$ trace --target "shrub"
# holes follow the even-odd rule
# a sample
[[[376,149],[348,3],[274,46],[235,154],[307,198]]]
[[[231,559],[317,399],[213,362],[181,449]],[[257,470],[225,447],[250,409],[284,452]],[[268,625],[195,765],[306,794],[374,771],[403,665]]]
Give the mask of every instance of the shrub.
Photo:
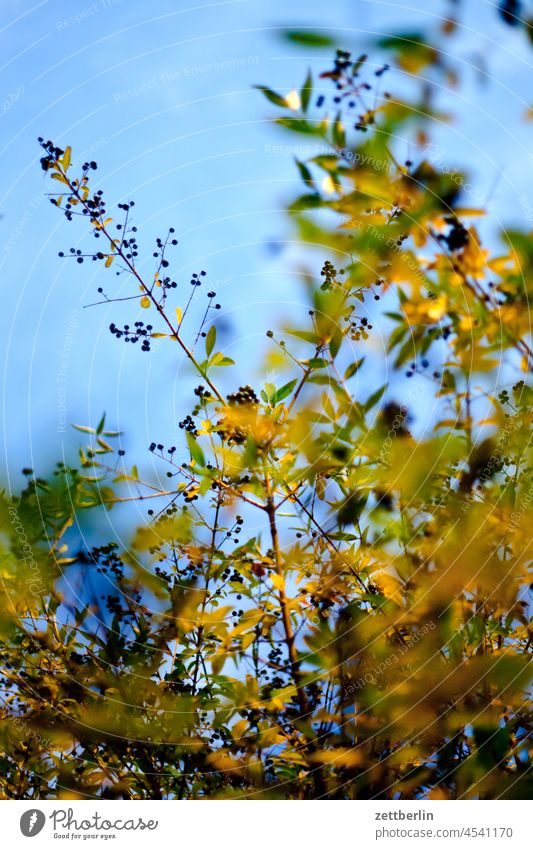
[[[89,437],[76,466],[61,464],[49,482],[32,476],[20,496],[2,500],[4,709],[2,791],[6,798],[212,798],[526,798],[531,791],[528,736],[532,725],[527,695],[531,633],[527,610],[532,490],[529,290],[533,257],[526,235],[510,232],[500,256],[483,247],[473,222],[481,210],[461,206],[465,177],[420,155],[416,163],[396,161],[390,141],[413,115],[412,106],[390,95],[375,99],[365,61],[340,50],[323,78],[333,81],[334,96],[314,91],[312,75],[289,97],[260,87],[282,114],[274,120],[288,131],[320,144],[322,151],[297,165],[305,188],[289,209],[310,263],[322,271],[306,278],[308,304],[299,320],[265,332],[284,379],[251,386],[247,364],[234,363],[217,344],[217,296],[197,273],[187,296],[169,270],[173,231],[157,241],[154,274],[141,274],[133,203],[119,204],[119,225],[93,182],[96,162],[73,174],[71,151],[42,140],[42,165],[55,183],[51,201],[70,220],[80,214],[92,229],[97,245],[86,253],[73,249],[64,257],[125,270],[147,320],[109,326],[113,335],[148,355],[153,338],[163,338],[199,375],[192,406],[181,422],[190,458],[180,464],[174,446],[150,445],[169,478],[165,489],[128,466],[106,422],[81,428]],[[71,534],[81,513],[134,500],[147,509],[147,518],[125,547],[104,537],[90,550]],[[187,300],[207,289],[206,311],[199,331],[188,326]],[[377,383],[382,343],[395,381]],[[420,431],[421,404],[435,412],[428,427]],[[80,574],[84,590],[76,595],[65,574]]]

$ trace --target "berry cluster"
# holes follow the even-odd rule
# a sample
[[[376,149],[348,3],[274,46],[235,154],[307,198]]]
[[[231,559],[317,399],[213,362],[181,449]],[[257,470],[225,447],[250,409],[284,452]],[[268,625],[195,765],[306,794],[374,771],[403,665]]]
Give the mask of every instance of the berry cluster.
[[[45,172],[51,169],[60,158],[64,155],[65,151],[59,147],[54,145],[52,141],[49,140],[45,142],[43,138],[39,137],[38,142],[46,153],[40,160],[41,166]]]
[[[207,276],[206,275],[206,271],[202,270],[199,274],[197,273],[193,273],[190,282],[191,285],[197,287],[201,286],[202,281],[198,278]]]
[[[131,608],[140,606],[142,601],[141,592],[127,583],[124,562],[117,553],[118,546],[115,542],[99,547],[95,547],[86,555],[80,557],[81,562],[88,562],[95,566],[97,572],[108,577],[115,585],[116,592],[100,596],[106,607],[109,614],[124,623],[130,623],[134,618]]]
[[[88,197],[82,209],[82,214],[87,215],[92,215],[93,220],[98,219],[105,219],[106,211],[102,189],[95,191],[92,197]],[[81,181],[83,186],[87,182],[87,178],[85,175]],[[94,231],[95,238],[99,238],[100,234],[98,230]],[[73,181],[74,188],[77,188],[77,181]],[[69,203],[65,209],[69,209]],[[72,204],[72,198],[70,202]]]
[[[369,323],[368,319],[365,317],[358,318],[356,315],[355,318],[345,317],[345,320],[350,322],[349,331],[350,337],[353,341],[368,340],[368,331],[372,330],[373,325]]]
[[[183,420],[178,423],[180,428],[185,430],[193,436],[197,436],[198,432],[193,419],[192,419],[191,415],[187,415]]]
[[[156,240],[156,245],[161,250],[161,267],[168,267],[169,263],[164,257],[164,251],[169,239],[164,243],[159,236]],[[173,246],[177,245],[178,241],[174,238],[169,241]],[[169,228],[169,234],[173,234],[175,232],[174,228]],[[155,252],[153,257],[159,257],[160,255],[159,253]]]
[[[325,291],[330,290],[336,282],[337,273],[342,275],[343,271],[338,272],[331,262],[328,260],[326,260],[321,271],[321,276],[323,276],[324,280],[320,288]]]
[[[161,269],[169,268],[169,262],[165,255],[165,252],[168,245],[176,246],[178,243],[177,239],[172,237],[175,231],[172,226],[168,232],[165,242],[159,236],[156,240],[156,245],[158,250],[154,251],[153,257],[159,261],[155,277],[155,284],[163,290],[163,296],[162,301],[164,301],[168,290],[177,288],[177,282],[168,276],[160,277]]]
[[[332,69],[321,74],[321,78],[327,78],[333,81],[338,94],[333,97],[333,103],[337,106],[344,102],[350,111],[361,105],[364,111],[359,114],[353,126],[358,131],[366,132],[369,125],[374,123],[375,110],[366,107],[363,97],[365,92],[371,91],[373,87],[367,82],[359,82],[359,73],[368,57],[364,54],[354,61],[349,51],[337,50]],[[374,72],[375,77],[380,77],[389,69],[389,65],[383,65]],[[317,107],[321,107],[325,99],[322,94],[316,101]],[[385,99],[390,96],[385,92]]]
[[[415,372],[422,373],[419,372],[417,362],[412,362],[409,367],[406,373],[406,377],[411,378]],[[420,363],[422,369],[427,369],[429,366],[429,361],[425,358],[423,358]],[[434,378],[437,379],[441,376],[438,372],[434,372],[433,375]]]
[[[445,220],[450,226],[449,232],[445,235],[440,233],[437,237],[438,241],[446,243],[450,251],[458,251],[465,247],[468,241],[469,235],[467,230],[462,223],[456,217],[447,217]]]
[[[121,329],[116,326],[114,322],[110,324],[109,329],[112,334],[118,339],[123,338],[125,342],[137,343],[142,338],[142,343],[141,350],[146,352],[150,351],[151,332],[154,327],[150,324],[145,325],[141,320],[134,323],[134,330],[127,324]]]
[[[229,427],[225,426],[226,422],[222,419],[217,425],[215,429],[222,440],[226,440],[228,444],[242,445],[246,441],[247,435],[244,431],[237,427],[233,426]]]
[[[194,390],[194,393],[198,399],[198,401],[192,411],[192,415],[194,416],[199,414],[202,408],[206,407],[208,402],[212,400],[213,396],[211,392],[202,385],[198,385]]]
[[[198,500],[199,496],[197,493],[197,487],[191,485],[186,489],[182,493],[185,503],[190,503],[194,501]]]
[[[244,578],[235,568],[231,567],[226,567],[221,576],[223,580],[229,583],[235,583],[243,585],[244,583]],[[241,522],[242,525],[242,519]]]
[[[71,248],[69,252],[60,252],[59,256],[72,258],[81,264],[87,259],[103,261],[107,269],[117,260],[117,275],[127,273],[133,276],[142,293],[139,297],[140,306],[147,309],[154,304],[169,326],[173,326],[163,311],[169,291],[178,287],[178,283],[165,272],[170,264],[166,254],[167,248],[179,244],[174,236],[175,230],[171,226],[165,238],[157,237],[153,256],[157,263],[152,280],[143,281],[136,267],[136,262],[139,252],[137,241],[137,228],[130,225],[129,218],[134,201],[119,203],[118,208],[124,215],[121,223],[113,224],[113,219],[107,216],[102,190],[92,193],[89,185],[88,172],[97,168],[96,162],[92,161],[83,163],[81,177],[77,179],[71,178],[68,173],[71,163],[71,148],[65,150],[40,137],[39,141],[45,153],[41,160],[44,171],[52,171],[52,176],[64,189],[51,196],[51,201],[64,212],[69,221],[73,215],[89,216],[94,237],[107,243],[104,249],[84,254],[81,249]],[[154,337],[151,324],[146,326],[141,322],[136,322],[135,327],[110,325],[110,332],[117,337],[133,343],[140,341],[142,350],[146,352],[150,351],[150,339]],[[183,310],[177,309],[177,321],[175,334],[179,333],[190,307],[194,294],[202,284],[207,272],[203,270],[191,275],[190,283],[192,290]],[[221,310],[221,304],[213,302],[217,293],[211,290],[207,293],[208,301],[196,338],[206,337],[205,327],[212,309]],[[109,297],[100,286],[97,292],[103,296],[101,300],[89,306],[129,299]],[[206,393],[199,399],[206,400],[210,396]]]
[[[240,386],[238,391],[228,394],[227,397],[228,401],[231,406],[242,405],[258,404],[259,400],[253,388],[250,385]]]
[[[156,451],[163,452],[165,449],[163,444],[159,443],[152,442],[149,446],[149,451],[152,452]],[[172,459],[172,456],[176,450],[176,446],[172,446],[166,450]]]
[[[124,564],[117,553],[118,545],[112,542],[106,545],[98,547],[93,547],[90,553],[89,558],[90,562],[96,565],[96,572],[103,574],[112,573],[115,578],[122,578],[124,574]]]

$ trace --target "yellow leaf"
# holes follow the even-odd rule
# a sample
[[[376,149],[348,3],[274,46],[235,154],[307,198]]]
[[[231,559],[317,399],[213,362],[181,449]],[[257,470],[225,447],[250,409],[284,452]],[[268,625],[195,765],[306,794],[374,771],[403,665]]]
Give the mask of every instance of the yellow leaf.
[[[63,167],[65,171],[69,168],[71,160],[71,156],[72,150],[70,146],[67,146],[64,153],[62,161]]]
[[[140,303],[141,307],[145,309],[149,308],[150,306],[150,301],[149,297],[145,295],[141,298]]]
[[[226,653],[223,652],[216,655],[212,658],[211,667],[212,665],[212,671],[214,675],[218,675],[221,671],[225,663],[227,657]]]
[[[112,255],[108,255],[108,256],[105,263],[105,268],[110,267],[114,259],[114,256]]]
[[[176,308],[176,314],[178,325],[180,325],[182,320],[183,315],[182,312],[181,308],[177,307]]]
[[[285,100],[289,108],[294,111],[298,111],[300,109],[301,103],[300,97],[296,90],[292,89],[285,97]]]
[[[336,190],[335,184],[331,176],[332,175],[327,175],[322,182],[322,187],[323,191],[327,194],[333,194]]]
[[[253,643],[256,637],[255,633],[253,631],[244,635],[241,640],[241,650],[244,651]]]
[[[237,741],[241,739],[246,730],[248,729],[249,725],[248,721],[245,719],[241,719],[235,723],[231,730],[233,738]]]
[[[216,769],[224,772],[229,771],[233,774],[242,771],[243,765],[242,763],[224,751],[216,751],[210,753],[207,757],[207,761],[215,766]]]
[[[446,800],[450,799],[450,793],[444,789],[438,787],[431,790],[428,795],[428,799],[437,800]]]
[[[285,582],[283,576],[276,573],[272,573],[271,578],[272,582],[275,588],[279,590],[283,590],[285,586]]]
[[[482,209],[470,208],[459,208],[454,210],[454,214],[458,216],[471,217],[478,216],[482,216],[486,214],[486,211]]]
[[[359,749],[340,748],[330,749],[331,750],[320,751],[313,754],[311,759],[315,762],[324,763],[330,763],[338,766],[355,767],[364,764],[364,753]]]
[[[433,321],[439,321],[446,312],[447,302],[446,296],[442,295],[437,298],[430,301],[426,308],[426,315]]]

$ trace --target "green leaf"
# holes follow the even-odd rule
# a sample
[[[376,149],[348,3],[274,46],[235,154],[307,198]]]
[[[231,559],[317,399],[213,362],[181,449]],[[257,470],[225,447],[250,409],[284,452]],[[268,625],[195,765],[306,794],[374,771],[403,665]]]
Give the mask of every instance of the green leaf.
[[[292,337],[293,336],[303,341],[307,342],[316,346],[318,339],[316,332],[305,331],[295,330],[297,329],[292,329],[289,331]]]
[[[258,457],[257,443],[251,434],[248,434],[246,439],[244,455],[243,456],[243,464],[248,467],[256,464]]]
[[[307,367],[311,369],[318,369],[323,368],[328,366],[328,360],[321,358],[312,358],[307,361]]]
[[[76,430],[87,433],[94,434],[96,433],[95,429],[88,426],[83,426],[74,424],[72,425]]]
[[[313,87],[311,71],[309,69],[307,76],[300,93],[301,106],[304,113],[306,112],[309,104],[312,93],[312,87]]]
[[[105,412],[104,412],[97,426],[96,433],[99,435],[103,432],[105,424]]]
[[[288,104],[285,98],[281,95],[275,92],[268,87],[256,85],[254,88],[262,92],[268,100],[276,105],[287,108]]]
[[[226,366],[235,365],[234,360],[224,355],[220,352],[218,352],[213,355],[209,361],[209,366]]]
[[[332,135],[333,141],[336,147],[343,150],[346,146],[346,136],[344,126],[341,117],[341,113],[339,112],[333,125],[332,131]]]
[[[400,348],[394,362],[394,367],[397,368],[401,366],[406,362],[414,357],[416,358],[417,343],[420,337],[417,329],[408,337]]]
[[[333,359],[335,359],[340,349],[343,339],[343,334],[341,329],[337,328],[333,334],[331,339],[329,343],[329,350],[331,355]]]
[[[319,127],[311,124],[305,119],[289,117],[284,117],[275,120],[275,123],[294,132],[311,135],[317,135],[320,131]]]
[[[335,391],[339,395],[345,397],[345,393],[338,381],[333,378],[330,374],[325,374],[315,374],[309,377],[309,382],[316,385],[327,386]]]
[[[274,405],[278,403],[288,397],[293,391],[298,382],[296,378],[286,384],[275,392],[272,402]]]
[[[112,446],[108,443],[101,437],[99,437],[98,439],[97,437],[97,442],[101,449],[106,453],[112,452],[113,450]],[[103,453],[99,451],[95,453]]]
[[[405,324],[401,324],[393,329],[389,337],[387,348],[387,352],[389,352],[403,340],[409,329]],[[404,321],[404,317],[401,317],[401,320]]]
[[[207,375],[207,370],[210,363],[209,363],[208,359],[206,359],[199,363],[198,364],[198,370],[200,374],[204,377],[208,376]]]
[[[352,69],[352,74],[355,75],[359,72],[360,69],[367,59],[368,58],[366,54],[361,54],[358,58],[354,63]]]
[[[265,383],[264,388],[264,401],[266,398],[266,403],[273,404],[277,391],[275,384],[271,383]]]
[[[337,512],[337,519],[340,526],[352,525],[357,523],[366,504],[368,499],[368,495],[359,493],[357,491],[350,494],[339,508]]]
[[[324,33],[318,31],[304,30],[288,30],[283,34],[287,40],[293,43],[312,48],[317,48],[330,47],[335,44],[334,39]]]
[[[329,173],[335,173],[338,169],[339,163],[339,159],[337,155],[329,154],[322,154],[315,157],[310,160]]]
[[[287,210],[290,212],[296,212],[308,209],[321,207],[323,204],[322,200],[319,194],[315,192],[313,195],[308,193],[301,196],[291,203]]]
[[[214,348],[216,341],[216,328],[213,324],[207,334],[205,342],[205,348],[207,357],[209,358]]]
[[[371,394],[364,405],[365,412],[367,412],[373,408],[381,399],[386,389],[387,385],[386,384]]]
[[[186,432],[186,437],[190,454],[192,459],[201,467],[205,467],[206,463],[204,455],[202,450],[200,446],[189,432]]]
[[[308,167],[302,162],[295,158],[295,161],[301,176],[306,185],[310,188],[316,190],[313,178],[311,173]]]
[[[358,360],[354,362],[349,366],[347,368],[344,375],[344,379],[347,380],[357,373],[364,361],[366,357],[363,357]]]
[[[358,540],[358,537],[352,534],[340,532],[336,532],[332,533],[328,533],[328,538],[336,541],[340,541],[349,542]]]

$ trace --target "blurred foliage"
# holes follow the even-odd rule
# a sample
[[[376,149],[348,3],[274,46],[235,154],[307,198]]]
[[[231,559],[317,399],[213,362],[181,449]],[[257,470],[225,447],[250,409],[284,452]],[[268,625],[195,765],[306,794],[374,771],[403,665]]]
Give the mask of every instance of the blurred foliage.
[[[167,273],[166,240],[158,240],[156,273],[148,279],[140,269],[130,204],[120,206],[126,218],[116,233],[101,193],[90,186],[96,163],[86,163],[79,178],[71,176],[70,152],[45,141],[42,165],[59,186],[51,201],[70,219],[79,212],[92,225],[98,249],[68,254],[128,272],[153,325],[110,326],[113,334],[148,347],[155,336],[176,343],[201,378],[190,413],[181,423],[190,456],[185,464],[174,459],[175,447],[151,446],[168,475],[167,487],[140,478],[137,467],[128,468],[104,419],[95,427],[81,427],[88,437],[76,467],[60,465],[50,482],[30,477],[24,492],[1,501],[3,707],[1,792],[5,798],[286,798],[379,799],[528,798],[531,794],[531,706],[528,695],[532,633],[528,610],[533,510],[530,306],[533,278],[530,233],[508,233],[498,251],[482,245],[475,222],[486,210],[463,203],[465,176],[436,166],[427,155],[427,124],[439,116],[422,97],[408,102],[378,90],[387,66],[368,70],[368,60],[340,50],[319,83],[309,72],[301,88],[285,95],[260,87],[270,104],[282,111],[272,119],[296,142],[304,133],[321,151],[296,163],[303,189],[288,209],[312,270],[321,255],[322,274],[305,273],[307,303],[300,320],[266,334],[271,348],[264,370],[284,377],[252,387],[244,380],[245,368],[217,349],[216,325],[209,310],[197,336],[206,353],[189,341],[186,304]],[[70,535],[83,511],[116,508],[125,501],[156,505],[125,546],[104,538],[92,549]],[[395,38],[385,45],[412,74],[439,60],[436,52],[413,36],[408,56]],[[393,148],[407,123],[419,131],[416,161],[399,162]],[[414,436],[423,405],[433,411],[426,429]],[[379,378],[384,360],[394,377],[392,388]]]

